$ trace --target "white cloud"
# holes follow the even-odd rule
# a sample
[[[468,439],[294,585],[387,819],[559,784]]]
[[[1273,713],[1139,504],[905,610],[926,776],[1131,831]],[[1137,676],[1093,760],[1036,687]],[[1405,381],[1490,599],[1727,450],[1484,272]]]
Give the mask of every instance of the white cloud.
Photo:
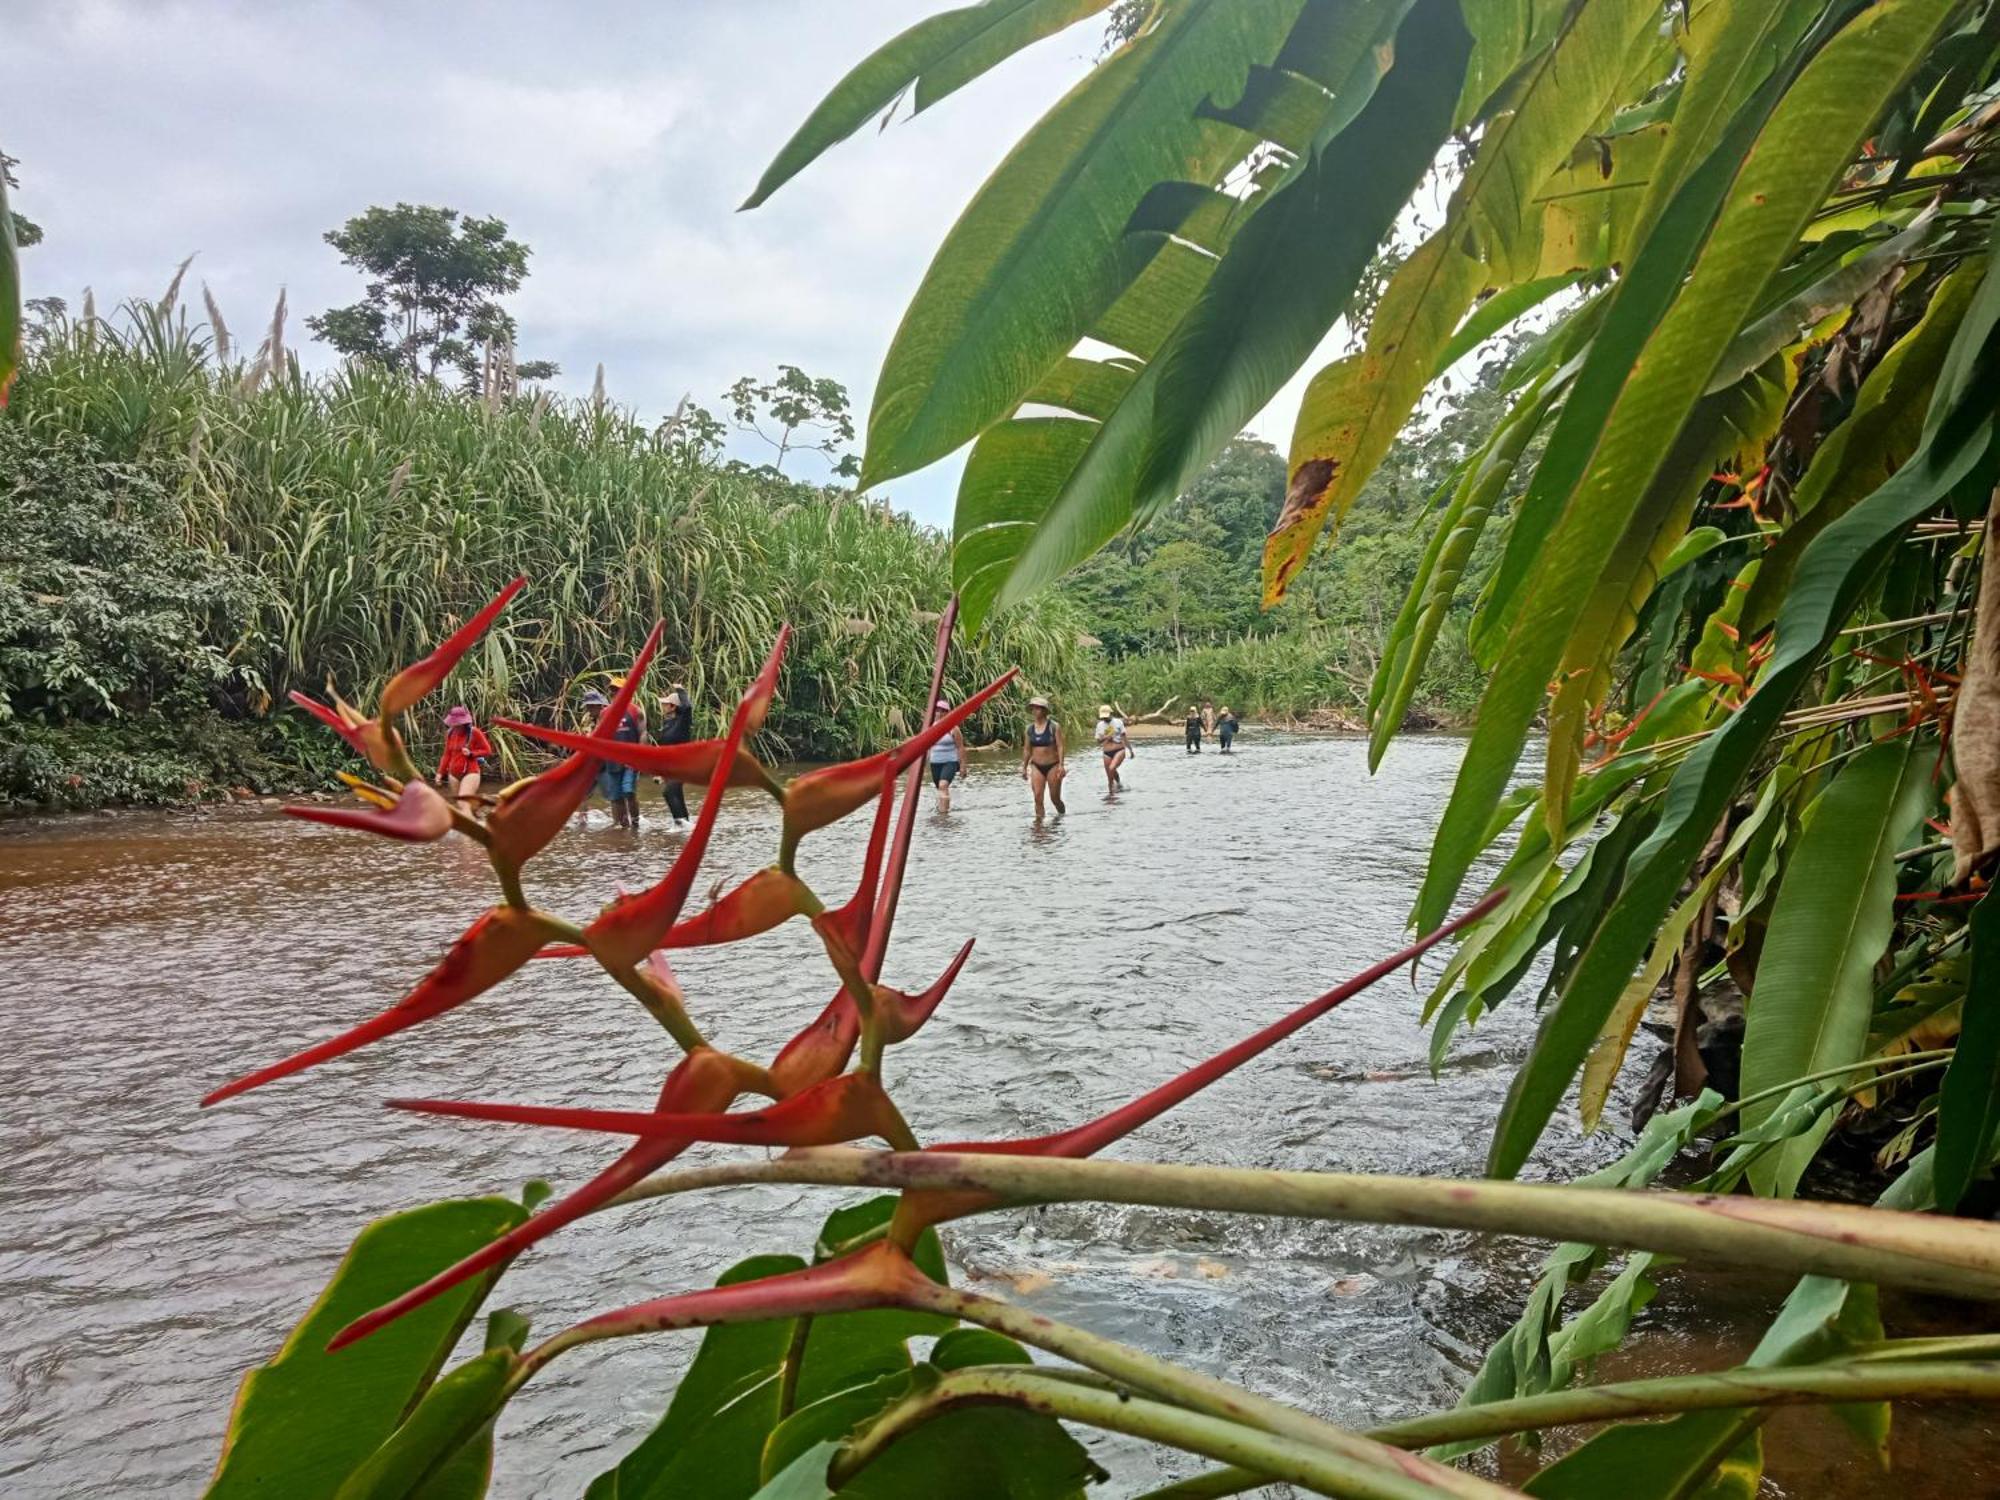
[[[419,7],[382,0],[14,0],[9,7],[10,90],[0,143],[23,161],[19,205],[49,231],[23,264],[31,295],[76,296],[89,283],[103,305],[156,292],[181,256],[198,249],[189,288],[207,280],[234,325],[255,326],[283,284],[299,316],[354,299],[360,282],[322,241],[324,232],[373,203],[431,202],[502,217],[535,251],[530,280],[515,301],[525,353],[562,362],[558,386],[581,395],[602,360],[613,396],[650,416],[670,410],[686,391],[711,404],[734,378],[790,362],[846,382],[861,413],[900,315],[948,226],[1009,146],[1090,64],[1100,33],[1089,23],[1044,43],[913,120],[859,132],[750,214],[735,211],[772,155],[822,94],[871,48],[944,0],[605,0],[584,7],[511,0]],[[891,497],[933,523],[947,521],[958,460],[890,486]],[[1288,419],[1257,424],[1282,442]],[[306,359],[331,363],[323,346],[303,345]]]

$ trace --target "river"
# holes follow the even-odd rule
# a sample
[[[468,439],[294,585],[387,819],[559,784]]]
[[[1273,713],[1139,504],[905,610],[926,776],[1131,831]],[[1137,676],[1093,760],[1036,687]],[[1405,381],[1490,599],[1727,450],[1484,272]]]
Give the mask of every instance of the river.
[[[204,1113],[195,1102],[208,1087],[337,1030],[394,999],[493,896],[482,857],[462,842],[412,848],[235,810],[28,822],[0,835],[0,909],[10,960],[0,979],[0,1147],[7,1163],[0,1254],[0,1475],[11,1498],[199,1494],[242,1372],[271,1354],[366,1219],[434,1197],[576,1183],[610,1154],[595,1138],[385,1113],[379,1100],[408,1093],[648,1108],[668,1058],[664,1035],[591,967],[547,962],[439,1022]],[[1090,1116],[1206,1055],[1395,947],[1462,746],[1447,737],[1408,740],[1371,779],[1359,741],[1250,735],[1231,758],[1142,745],[1125,795],[1109,803],[1088,754],[1074,759],[1068,816],[1037,827],[1010,764],[982,759],[961,780],[953,813],[921,816],[887,982],[920,989],[968,935],[979,943],[944,1008],[918,1040],[890,1055],[889,1083],[921,1136],[940,1140],[1049,1131]],[[954,1277],[1359,1425],[1450,1404],[1531,1283],[1542,1247],[1461,1234],[1063,1205],[966,1221],[945,1232]],[[1117,1148],[1125,1155],[1273,1167],[1472,1175],[1534,1017],[1513,1005],[1460,1038],[1434,1081],[1409,982],[1396,978]],[[606,1214],[555,1236],[514,1267],[500,1292],[545,1334],[595,1310],[710,1282],[721,1267],[755,1250],[805,1252],[834,1195],[763,1185]],[[694,1340],[675,1335],[596,1345],[553,1366],[504,1415],[493,1495],[503,1500],[579,1494],[654,1422]],[[768,1056],[831,992],[818,944],[799,923],[745,946],[687,954],[679,966],[696,1017],[726,1047]],[[1620,1376],[1718,1366],[1742,1354],[1785,1289],[1772,1279],[1708,1275],[1671,1284],[1616,1367]],[[531,869],[530,894],[549,910],[585,917],[616,887],[654,880],[678,844],[658,823],[633,837],[601,824],[564,833]],[[1897,1418],[1900,1493],[1967,1495],[1966,1474],[2000,1475],[2000,1442],[1983,1411]],[[1791,1412],[1771,1424],[1772,1495],[1872,1495],[1880,1481],[1820,1414]],[[763,798],[731,793],[708,873],[740,878],[775,853],[776,814]],[[808,839],[800,870],[834,901],[851,887],[864,826],[856,821]],[[1529,1175],[1573,1176],[1623,1149],[1619,1127],[1585,1141],[1564,1121],[1546,1139]],[[1187,1469],[1168,1456],[1120,1446],[1121,1495]],[[1901,1304],[1896,1333],[1930,1332],[1951,1310]]]

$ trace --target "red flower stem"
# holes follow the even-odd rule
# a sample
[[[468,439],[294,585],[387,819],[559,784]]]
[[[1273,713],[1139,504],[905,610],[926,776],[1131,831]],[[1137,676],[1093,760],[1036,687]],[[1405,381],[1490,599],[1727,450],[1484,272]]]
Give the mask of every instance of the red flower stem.
[[[1083,1125],[1048,1136],[1005,1141],[935,1146],[931,1150],[1075,1157],[1088,1156],[1131,1133],[1420,956],[1431,947],[1490,913],[1509,894],[1503,887],[1437,929],[1359,973],[1277,1021],[1125,1105]]]
[[[860,966],[862,976],[869,985],[879,982],[899,902],[921,791],[923,760],[917,760],[906,773],[904,794]],[[922,726],[928,730],[937,716],[937,704],[942,693],[950,644],[958,613],[959,601],[955,593],[940,616],[935,639],[933,666]],[[858,995],[854,997],[861,1011],[860,1066],[870,1071],[879,1071],[883,1040],[866,997]]]
[[[906,776],[904,795],[871,924],[867,944],[860,961],[863,974],[870,983],[879,981],[898,905],[920,796],[923,765],[922,760],[912,764]],[[940,617],[935,640],[933,668],[923,724],[926,729],[935,721],[937,703],[942,693],[951,638],[958,614],[959,602],[955,593]]]

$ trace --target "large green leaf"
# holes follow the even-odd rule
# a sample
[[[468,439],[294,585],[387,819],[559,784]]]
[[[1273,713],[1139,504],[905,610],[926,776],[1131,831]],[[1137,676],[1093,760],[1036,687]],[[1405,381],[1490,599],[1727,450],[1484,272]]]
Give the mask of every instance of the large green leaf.
[[[1666,788],[1660,825],[1635,857],[1631,873],[1539,1030],[1533,1050],[1511,1086],[1488,1157],[1493,1175],[1511,1176],[1523,1165],[1637,963],[1756,756],[1908,526],[1984,467],[1992,442],[1995,421],[1991,400],[1978,391],[1996,375],[1992,333],[2000,322],[2000,286],[1988,270],[1947,357],[1918,453],[1877,492],[1827,529],[1807,552],[1778,618],[1772,656],[1748,701],[1686,757]]]
[[[1956,1207],[1966,1188],[1991,1159],[1996,1133],[2000,1131],[2000,900],[1989,893],[1974,906],[1969,921],[1971,932],[1971,968],[1966,985],[1962,1027],[1940,1096],[1935,1159],[1937,1205],[1948,1211]]]
[[[486,1350],[437,1380],[412,1412],[383,1445],[347,1479],[336,1500],[480,1500],[486,1493],[492,1466],[492,1423],[504,1401],[527,1328],[526,1322],[509,1311],[490,1319]]]
[[[587,1500],[674,1500],[699,1493],[703,1500],[739,1500],[758,1492],[767,1441],[791,1411],[886,1376],[906,1374],[912,1365],[908,1339],[945,1333],[952,1326],[948,1318],[893,1310],[840,1313],[805,1321],[786,1319],[710,1328],[660,1423],[613,1469],[599,1476],[587,1490]],[[821,1228],[815,1257],[821,1260],[852,1239],[880,1230],[893,1212],[895,1197],[883,1196],[834,1212]],[[759,1256],[728,1269],[718,1286],[798,1270],[804,1263],[791,1256]],[[939,1282],[946,1279],[942,1251],[934,1233],[925,1233],[912,1258]],[[801,1332],[805,1340],[798,1369],[787,1382],[785,1365]]]
[[[1778,1087],[1791,1079],[1856,1061],[1864,1055],[1873,1005],[1875,966],[1887,948],[1894,924],[1895,852],[1907,847],[1936,796],[1930,781],[1937,753],[1908,735],[1869,747],[1844,766],[1807,810],[1782,881],[1747,1007],[1741,1078],[1746,1094]],[[1762,1193],[1788,1197],[1832,1124],[1828,1115],[1812,1130],[1764,1158],[1750,1173]],[[1746,1111],[1746,1123],[1754,1126],[1776,1107],[1775,1099]]]
[[[1534,193],[1568,158],[1579,140],[1619,99],[1631,52],[1647,30],[1659,26],[1660,9],[1652,0],[1584,0],[1567,13],[1553,43],[1510,85],[1507,108],[1487,123],[1477,153],[1450,201],[1444,225],[1397,270],[1384,294],[1361,355],[1317,376],[1307,393],[1293,437],[1287,502],[1265,550],[1266,601],[1280,597],[1324,526],[1338,524],[1409,418],[1461,320],[1482,290],[1535,278],[1541,208]]]
[[[1111,0],[985,0],[921,20],[872,53],[840,80],[780,151],[742,207],[754,208],[829,148],[849,137],[872,117],[891,108],[914,85],[914,113],[923,110],[1027,46],[1109,6]]]
[[[1743,105],[1777,69],[1826,8],[1826,0],[1696,0],[1681,25],[1686,74],[1675,111],[1673,130],[1638,213],[1640,232],[1651,229],[1692,170],[1722,141]],[[1841,0],[1842,8],[1851,9],[1855,0]]]
[[[760,1451],[778,1417],[780,1376],[797,1325],[793,1319],[716,1326],[706,1331],[693,1363],[679,1382],[665,1416],[619,1464],[593,1481],[586,1492],[587,1500],[659,1500],[698,1493],[721,1500],[753,1494],[759,1486]],[[804,1262],[793,1256],[758,1256],[736,1264],[717,1279],[720,1286],[803,1269]]]
[[[1752,638],[1771,622],[1805,551],[1819,534],[1889,477],[1908,457],[1921,437],[1925,410],[1945,356],[1980,279],[1976,268],[1952,272],[1934,291],[1917,325],[1897,341],[1868,374],[1855,396],[1853,412],[1819,446],[1791,498],[1798,517],[1766,552],[1743,605],[1741,631]]]
[[[1306,0],[1190,0],[1168,11],[1159,24],[1091,72],[1026,135],[990,177],[944,240],[901,322],[878,380],[867,430],[863,486],[923,467],[964,444],[1012,409],[1085,334],[1143,268],[1147,245],[1126,235],[1127,222],[1157,183],[1186,180],[1212,185],[1254,145],[1259,137],[1200,108],[1209,99],[1234,99],[1244,91],[1253,65],[1273,60]]]
[[[1440,921],[1470,864],[1474,839],[1501,795],[1569,641],[1609,574],[1643,563],[1622,552],[1630,523],[1734,335],[1888,99],[1950,15],[1953,0],[1883,0],[1832,38],[1784,90],[1780,73],[1741,114],[1732,132],[1678,193],[1621,284],[1530,489],[1565,496],[1526,590],[1535,608],[1519,612],[1480,706],[1477,725],[1441,826],[1414,920],[1420,927]],[[1561,818],[1560,797],[1544,813]]]
[[[1387,6],[1329,12],[1356,25],[1313,25],[1322,8],[1310,9],[1281,57],[1288,69],[1329,86],[1321,141],[1210,245],[1222,258],[1173,240],[1091,332],[1135,357],[1119,361],[1129,384],[1097,421],[1022,417],[988,430],[975,447],[961,485],[955,522],[954,573],[967,623],[1048,583],[1172,495],[1297,369],[1346,305],[1354,284],[1442,141],[1441,83],[1458,55],[1448,43],[1462,33],[1449,0],[1423,0],[1395,35],[1427,40],[1385,75],[1384,23],[1393,25],[1411,0],[1388,0]],[[1431,138],[1414,127],[1427,119],[1439,126]]]
[[[420,1284],[526,1220],[520,1203],[496,1197],[435,1203],[377,1220],[360,1233],[323,1292],[274,1358],[247,1375],[237,1399],[218,1468],[207,1492],[209,1500],[282,1495],[292,1500],[332,1497],[417,1405],[491,1285],[492,1277],[475,1279],[441,1295],[361,1341],[329,1355],[324,1345],[345,1324]]]

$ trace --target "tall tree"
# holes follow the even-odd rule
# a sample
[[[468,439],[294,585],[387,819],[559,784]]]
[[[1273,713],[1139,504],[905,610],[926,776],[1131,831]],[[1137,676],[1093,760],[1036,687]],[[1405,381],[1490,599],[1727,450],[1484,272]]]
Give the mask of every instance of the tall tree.
[[[501,219],[466,216],[451,208],[400,203],[393,208],[373,207],[323,236],[346,263],[370,278],[364,299],[306,320],[315,335],[350,357],[379,361],[417,377],[435,379],[444,368],[457,369],[471,390],[484,387],[482,351],[488,343],[513,348],[517,324],[498,299],[519,289],[526,277],[531,247],[508,236],[508,226]],[[558,372],[553,362],[515,361],[510,371],[525,379],[545,379]]]
[[[44,238],[42,228],[19,213],[10,211],[12,220],[15,241],[17,248],[26,248],[37,244]],[[0,151],[0,176],[9,190],[18,189],[19,185],[15,170],[20,160]]]
[[[846,387],[835,379],[810,377],[798,367],[784,363],[774,381],[760,381],[746,374],[725,392],[737,428],[761,439],[776,451],[770,469],[779,473],[789,453],[805,450],[821,454],[838,477],[851,478],[859,472],[858,456],[841,450],[856,434]]]

